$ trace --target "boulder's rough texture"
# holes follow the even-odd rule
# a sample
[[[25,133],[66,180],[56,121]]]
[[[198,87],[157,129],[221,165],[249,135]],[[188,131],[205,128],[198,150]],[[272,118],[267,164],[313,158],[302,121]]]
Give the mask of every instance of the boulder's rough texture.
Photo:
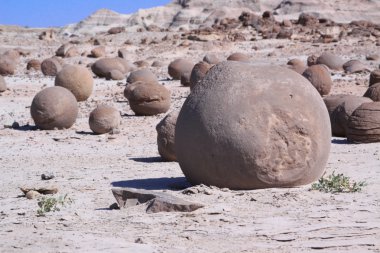
[[[170,91],[162,85],[153,83],[135,82],[135,83],[127,85],[124,92],[125,97],[128,99],[131,109],[139,116],[149,116],[167,112],[170,107]]]
[[[95,133],[98,134],[103,134],[108,133],[114,130],[119,128],[121,122],[121,118],[120,113],[118,110],[111,106],[107,105],[100,105],[90,113],[89,122],[90,129]]]
[[[78,105],[75,97],[68,89],[58,86],[47,88],[39,92],[34,98],[32,102],[31,109],[31,115],[37,127],[44,130],[62,129],[66,129],[71,127],[75,123],[78,113]]]
[[[192,90],[205,76],[209,70],[212,66],[212,65],[207,63],[207,62],[202,61],[202,62],[197,63],[192,70],[190,77],[190,89]]]
[[[93,78],[91,72],[86,68],[81,66],[69,65],[65,65],[63,69],[58,73],[55,79],[55,85],[60,86],[66,88],[72,92],[78,101],[84,101],[88,99],[92,93],[93,89]]]
[[[345,72],[350,73],[358,73],[366,71],[368,71],[368,69],[361,61],[357,60],[351,60],[343,64],[343,68]]]
[[[306,64],[302,61],[298,59],[292,59],[287,62],[287,64],[289,67],[289,68],[302,75],[303,73],[307,68]]]
[[[369,82],[369,86],[374,85],[372,84],[379,83],[380,81],[380,69],[379,69],[372,71],[370,75]]]
[[[250,57],[248,55],[241,53],[234,53],[229,56],[228,55],[227,61],[233,61],[248,62],[250,61]]]
[[[7,90],[7,86],[4,78],[2,78],[4,77],[0,75],[0,92],[3,92]]]
[[[364,97],[367,97],[371,99],[376,102],[379,102],[380,100],[380,82],[372,85],[368,88],[364,95]]]
[[[146,69],[142,69],[134,71],[130,73],[127,79],[127,83],[129,83],[131,84],[139,81],[149,83],[158,83],[158,80],[156,76],[150,70],[145,68]]]
[[[162,119],[156,127],[157,135],[157,141],[158,149],[159,153],[164,160],[169,161],[176,161],[175,148],[175,128],[179,112],[180,111],[175,111],[170,113],[163,119]]]
[[[368,98],[364,97],[354,96],[347,96],[341,100],[343,100],[342,104],[341,102],[332,113],[331,116],[332,134],[335,136],[342,137],[346,137],[347,134],[348,120],[351,115],[355,110],[357,108],[362,104],[365,103],[372,102],[372,100]]]
[[[189,181],[194,184],[203,184],[234,189],[252,189],[274,187],[289,187],[311,183],[323,174],[328,157],[331,143],[331,130],[328,113],[322,99],[312,85],[300,75],[285,68],[269,66],[259,67],[244,63],[227,61],[214,66],[200,83],[194,89],[185,102],[179,114],[176,126],[175,139],[176,156],[182,170]],[[255,106],[251,105],[254,100]]]
[[[60,72],[62,68],[62,66],[60,62],[55,58],[47,58],[49,59],[45,59],[41,64],[41,70],[44,75],[49,76],[56,76],[58,72]]]
[[[316,63],[319,64],[323,64],[327,66],[329,68],[333,70],[342,70],[343,66],[343,65],[345,62],[342,58],[329,52],[324,52],[321,56],[317,58]]]
[[[105,77],[109,76],[109,75],[112,70],[116,70],[120,71],[123,75],[125,75],[129,72],[134,70],[135,68],[132,63],[129,62],[124,59],[119,57],[114,57],[116,58],[103,58],[96,61],[91,67],[92,71],[99,77]]]
[[[181,77],[183,73],[190,72],[191,72],[194,65],[191,61],[184,59],[177,59],[170,63],[168,67],[168,72],[171,77],[176,80],[180,80]]]
[[[365,103],[360,106],[353,112],[348,121],[347,138],[349,141],[357,143],[365,143],[380,142],[380,102],[373,102],[371,103]]]
[[[321,65],[317,64],[319,65],[313,65],[308,68],[304,71],[302,75],[311,82],[311,83],[317,90],[319,92],[321,96],[330,94],[331,88],[333,84],[333,83],[329,72],[325,66]]]
[[[27,67],[26,66],[27,70],[31,70],[32,69],[36,71],[40,71],[41,69],[41,63],[40,61],[36,59],[33,59],[29,61],[28,60]]]

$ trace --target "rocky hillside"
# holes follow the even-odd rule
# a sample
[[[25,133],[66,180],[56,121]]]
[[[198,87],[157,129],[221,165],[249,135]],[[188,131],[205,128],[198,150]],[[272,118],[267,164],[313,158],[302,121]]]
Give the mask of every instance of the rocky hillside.
[[[261,13],[266,10],[272,11],[276,15],[276,19],[290,18],[296,19],[301,12],[311,12],[316,14],[322,18],[329,18],[339,22],[349,22],[353,20],[369,20],[376,23],[380,23],[380,1],[374,0],[276,0],[220,0],[216,1],[210,0],[177,0],[165,6],[148,9],[143,9],[133,14],[122,14],[106,9],[102,9],[94,13],[84,20],[76,24],[70,25],[62,29],[62,33],[73,34],[83,34],[87,33],[91,34],[106,31],[111,27],[120,26],[126,27],[132,31],[139,29],[157,30],[162,28],[167,29],[177,29],[181,27],[188,29],[193,29],[210,26],[217,20],[225,18],[236,18],[244,11],[249,11],[257,13]]]

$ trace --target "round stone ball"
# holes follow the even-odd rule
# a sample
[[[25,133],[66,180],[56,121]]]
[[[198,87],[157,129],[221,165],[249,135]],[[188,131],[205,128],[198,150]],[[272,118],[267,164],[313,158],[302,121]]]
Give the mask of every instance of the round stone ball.
[[[175,111],[170,113],[163,119],[162,119],[156,127],[157,135],[157,140],[158,150],[161,157],[166,161],[177,161],[175,153],[175,128],[179,112],[180,111]]]
[[[170,91],[162,85],[154,83],[136,82],[132,84],[128,84],[124,92],[125,97],[128,99],[131,108],[137,116],[148,116],[155,115],[167,112],[170,107]]]
[[[205,55],[203,59],[203,62],[205,62],[211,65],[214,65],[220,63],[222,60],[215,54],[210,53],[206,55]]]
[[[3,92],[7,90],[7,87],[4,77],[0,75],[0,92]]]
[[[191,72],[184,72],[186,73],[182,73],[180,81],[181,81],[181,85],[185,87],[189,87],[190,85]]]
[[[289,67],[289,68],[302,75],[303,73],[307,68],[306,64],[302,61],[298,59],[292,59],[288,61],[287,64]]]
[[[111,106],[107,105],[100,105],[90,113],[89,122],[90,129],[96,134],[103,134],[108,133],[114,130],[119,128],[121,122],[121,118],[120,113],[118,110]]]
[[[228,55],[227,61],[233,61],[248,62],[250,61],[250,57],[248,55],[241,53],[234,53],[229,56]]]
[[[41,65],[41,69],[42,73],[46,76],[56,76],[58,72],[60,72],[62,68],[62,66],[58,59],[54,58],[49,58],[42,61]]]
[[[324,101],[330,116],[331,118],[331,115],[335,109],[347,99],[347,97],[357,97],[353,95],[343,94],[338,94],[336,95],[330,95],[323,98],[323,102]]]
[[[343,64],[343,68],[346,73],[358,73],[367,71],[368,69],[361,61],[357,60],[350,60]]]
[[[0,75],[14,75],[14,74],[16,70],[16,61],[10,57],[6,57],[2,56],[0,58]]]
[[[124,75],[125,75],[129,72],[134,70],[135,68],[132,63],[131,63],[126,60],[119,57],[114,57],[116,58],[103,58],[98,60],[93,64],[91,65],[91,69],[95,75],[102,78],[102,77],[106,78],[110,75],[109,73],[114,70],[118,70],[120,72]]]
[[[69,65],[65,65],[63,69],[58,73],[55,79],[55,86],[60,86],[66,88],[72,92],[78,101],[84,101],[88,99],[92,93],[93,89],[93,83],[94,81],[91,72],[86,68],[81,66]]]
[[[325,65],[329,68],[333,70],[341,70],[343,69],[343,65],[345,62],[342,58],[329,52],[323,52],[321,56],[317,58],[316,63]]]
[[[331,119],[332,133],[334,136],[341,137],[346,137],[347,134],[348,120],[351,115],[356,109],[357,108],[364,103],[373,102],[372,100],[366,97],[363,97],[350,95],[343,98],[342,99],[342,103],[339,104],[331,114]]]
[[[190,73],[192,70],[194,66],[194,64],[188,60],[184,59],[177,59],[170,63],[168,67],[168,74],[175,80],[180,80],[183,73]]]
[[[379,69],[372,71],[370,74],[369,82],[369,86],[376,84],[374,83],[379,83],[380,81],[380,69]]]
[[[379,102],[380,100],[380,82],[372,85],[368,88],[364,95],[364,97],[367,97],[371,99],[376,102]]]
[[[74,95],[67,89],[59,86],[46,88],[39,92],[34,98],[32,102],[31,109],[31,115],[37,127],[44,130],[63,129],[67,129],[71,127],[75,122],[78,114],[78,106],[77,101]]]
[[[323,65],[312,65],[305,70],[302,75],[311,82],[311,83],[317,90],[320,94],[322,96],[327,95],[330,93],[333,83],[329,72],[327,68]]]
[[[41,62],[39,60],[35,59],[31,59],[29,62],[28,60],[27,67],[26,66],[27,70],[31,70],[40,71],[41,69]]]
[[[157,78],[149,69],[145,68],[146,69],[142,69],[134,71],[130,73],[127,79],[127,83],[131,83],[130,84],[140,81],[142,82],[153,83],[158,83],[158,79]]]
[[[380,102],[373,102],[371,103],[365,103],[360,106],[353,112],[348,121],[347,137],[348,141],[356,143],[367,143],[380,142]]]
[[[209,70],[212,66],[212,65],[207,63],[203,61],[196,64],[193,69],[190,76],[190,89],[192,90],[205,76]]]
[[[328,113],[321,97],[312,85],[300,75],[286,68],[271,66],[256,66],[246,63],[227,61],[214,66],[188,96],[179,114],[176,126],[175,139],[175,148],[177,159],[184,174],[191,183],[211,185],[233,189],[253,189],[275,187],[292,187],[310,183],[317,179],[323,174],[329,154],[331,143],[331,131]]]

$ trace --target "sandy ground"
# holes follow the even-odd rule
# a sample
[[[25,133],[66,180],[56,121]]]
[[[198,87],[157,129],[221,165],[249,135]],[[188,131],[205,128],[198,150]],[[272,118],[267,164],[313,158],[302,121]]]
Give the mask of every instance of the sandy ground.
[[[181,189],[189,187],[177,163],[162,162],[157,151],[155,126],[165,115],[149,117],[135,117],[123,95],[124,82],[96,79],[94,93],[88,101],[80,103],[80,114],[75,125],[70,129],[62,131],[45,131],[33,130],[33,123],[29,111],[33,96],[43,88],[54,85],[54,78],[43,77],[41,73],[25,72],[25,62],[32,58],[44,59],[52,54],[61,44],[57,42],[39,42],[34,34],[9,34],[0,35],[3,48],[22,47],[32,51],[31,56],[22,58],[17,75],[6,78],[9,90],[0,95],[0,252],[312,252],[380,252],[380,145],[376,143],[358,145],[350,144],[343,138],[332,138],[331,154],[327,166],[327,174],[342,173],[357,181],[368,182],[361,193],[333,194],[310,191],[310,185],[291,189],[270,189],[251,191],[234,191],[203,186],[193,186],[193,194],[183,194]],[[200,42],[195,42],[189,47],[173,46],[172,41],[146,46],[128,46],[133,60],[158,60],[168,63],[179,55],[198,61],[210,50],[224,57],[233,52],[247,52],[253,57],[253,64],[267,64],[284,65],[292,56],[304,59],[311,54],[319,54],[329,48],[347,59],[362,59],[372,70],[380,63],[364,61],[366,55],[380,50],[374,43],[368,40],[344,40],[338,43],[324,44],[301,43],[287,40],[270,40],[251,42],[227,43],[211,49]],[[192,213],[166,213],[146,214],[144,205],[122,210],[110,210],[109,206],[115,202],[111,192],[113,186],[147,189],[167,192],[187,200],[202,203],[206,206]],[[30,187],[45,186],[55,186],[59,188],[59,195],[67,195],[75,201],[60,211],[49,213],[44,217],[37,217],[37,200],[27,200],[18,188],[24,186]],[[122,126],[118,135],[92,135],[88,125],[89,112],[101,103],[113,104],[122,114]],[[368,73],[348,75],[337,72],[333,74],[334,84],[332,93],[346,93],[362,95],[368,86]],[[179,109],[189,92],[189,88],[181,87],[179,82],[167,80],[166,67],[152,69],[161,81],[172,93],[172,105],[170,111]],[[115,55],[126,38],[116,36],[106,43],[108,55]],[[69,63],[77,63],[81,60],[85,65],[95,59],[76,57],[64,60]],[[55,178],[49,181],[41,181],[41,173],[54,173]],[[3,128],[16,120],[22,127],[18,129]],[[88,52],[92,46],[83,43],[80,50]],[[153,38],[165,34],[151,34]],[[136,39],[132,33],[128,39]]]

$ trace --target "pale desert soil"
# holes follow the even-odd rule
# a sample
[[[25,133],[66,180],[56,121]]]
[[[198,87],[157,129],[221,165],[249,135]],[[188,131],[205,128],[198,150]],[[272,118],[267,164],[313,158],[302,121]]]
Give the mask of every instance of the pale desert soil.
[[[35,34],[1,34],[0,41],[5,48],[22,47],[32,50],[32,55],[22,59],[18,72],[14,77],[5,77],[10,90],[0,95],[0,252],[313,252],[380,252],[380,145],[376,143],[357,145],[347,143],[343,138],[332,138],[331,154],[327,167],[327,174],[342,173],[357,181],[367,181],[366,185],[361,193],[333,194],[309,191],[310,185],[292,189],[270,189],[251,191],[235,191],[202,186],[194,186],[194,194],[186,195],[180,190],[188,186],[177,163],[162,162],[157,152],[155,125],[165,116],[135,117],[123,95],[124,82],[96,79],[94,93],[88,101],[80,103],[80,115],[73,128],[62,131],[41,131],[31,129],[34,124],[30,117],[29,108],[34,95],[43,88],[54,85],[54,79],[45,77],[38,73],[25,73],[26,60],[32,58],[44,59],[52,54],[61,44],[57,42],[46,43],[38,41]],[[285,40],[269,40],[254,42],[226,43],[211,50],[224,57],[233,52],[243,51],[251,55],[255,65],[269,64],[284,65],[292,56],[304,59],[311,54],[319,54],[326,49],[332,49],[346,59],[361,59],[373,70],[380,62],[365,62],[365,55],[380,50],[372,41],[356,39],[327,44],[302,43]],[[110,210],[109,206],[115,202],[111,192],[112,186],[126,186],[167,192],[187,200],[202,203],[206,206],[192,213],[168,213],[146,214],[144,205],[124,210]],[[195,42],[190,48],[173,46],[170,41],[158,45],[142,46],[129,46],[132,60],[147,59],[150,63],[157,59],[166,63],[179,56],[185,56],[198,62],[210,49],[204,50],[203,43]],[[36,217],[37,200],[26,200],[19,189],[23,186],[55,186],[59,188],[59,195],[67,194],[75,202],[58,212],[49,213],[44,217]],[[121,132],[115,135],[91,135],[88,123],[88,114],[99,103],[113,104],[123,114]],[[369,73],[348,75],[337,72],[333,75],[335,85],[331,93],[346,93],[362,95],[367,88]],[[167,80],[166,67],[153,69],[161,81],[172,93],[172,111],[180,108],[189,91],[178,82]],[[107,45],[108,54],[114,56],[126,37],[115,36]],[[95,59],[79,57],[64,60],[69,63],[78,63],[81,59],[85,64]],[[54,173],[55,178],[49,181],[41,181],[40,175],[47,172]],[[21,125],[21,129],[9,129],[2,126],[11,125],[15,120]],[[91,45],[83,44],[80,50],[89,51]]]

